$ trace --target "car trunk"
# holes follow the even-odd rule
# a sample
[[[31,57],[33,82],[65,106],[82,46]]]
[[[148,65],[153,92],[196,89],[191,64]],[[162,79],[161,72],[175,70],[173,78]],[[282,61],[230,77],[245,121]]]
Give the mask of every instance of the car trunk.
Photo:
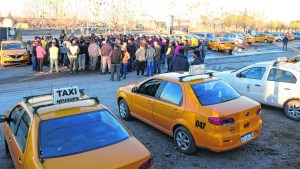
[[[219,116],[224,118],[226,119],[230,119],[230,118],[234,119],[234,123],[230,124],[227,123],[227,124],[220,128],[223,132],[229,131],[232,133],[236,133],[251,128],[259,123],[260,123],[260,119],[258,115],[257,114],[258,109],[260,109],[260,105],[256,102],[250,99],[243,96],[240,97],[240,98],[218,104],[207,106],[206,107],[214,112],[218,112]]]

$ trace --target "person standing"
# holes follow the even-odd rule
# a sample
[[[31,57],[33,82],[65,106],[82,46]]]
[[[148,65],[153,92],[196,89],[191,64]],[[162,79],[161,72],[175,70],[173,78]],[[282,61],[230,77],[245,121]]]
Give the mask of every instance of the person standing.
[[[179,49],[179,54],[174,57],[171,62],[170,65],[170,70],[171,72],[184,71],[188,71],[189,69],[189,64],[187,59],[184,55],[184,46],[182,45],[178,45],[180,46]]]
[[[161,66],[161,57],[160,59],[161,53],[161,48],[157,41],[154,42],[155,51],[155,55],[154,60],[155,58],[154,65],[155,63],[154,71],[155,75],[157,73],[161,73],[160,64]]]
[[[58,63],[59,49],[56,45],[56,41],[54,40],[52,40],[52,45],[49,49],[50,61],[50,73],[52,73],[53,65],[55,65],[55,68],[57,73],[59,72],[58,67]]]
[[[128,51],[127,50],[125,45],[122,46],[123,51],[122,66],[122,72],[121,77],[124,76],[123,78],[126,79],[127,69],[128,64],[130,59],[130,55]]]
[[[194,59],[190,65],[198,65],[203,64],[203,61],[200,55],[200,51],[198,50],[194,50],[193,52],[194,56],[193,57]]]
[[[38,63],[38,71],[39,73],[43,73],[43,65],[44,59],[46,52],[47,51],[43,48],[41,43],[39,41],[37,48],[36,46],[36,51]]]
[[[110,71],[111,67],[111,60],[109,56],[109,55],[112,50],[112,46],[111,48],[110,43],[108,39],[106,39],[105,42],[106,43],[102,46],[100,51],[101,51],[102,67],[102,73],[100,74],[105,74],[106,68],[107,66],[109,71]]]
[[[145,43],[141,43],[139,48],[136,52],[135,54],[136,58],[137,75],[138,78],[140,73],[141,72],[142,77],[144,74],[145,65],[146,61],[146,54]]]
[[[128,41],[127,50],[130,55],[130,59],[129,64],[130,71],[134,69],[135,67],[135,62],[136,58],[135,55],[136,49],[134,41],[133,43],[134,39],[133,38],[129,38]]]
[[[74,40],[72,41],[72,45],[70,46],[68,51],[70,63],[70,74],[74,73],[73,72],[73,67],[75,67],[75,72],[79,71],[78,70],[78,55],[80,51],[78,44],[77,46],[77,42],[78,41]]]
[[[167,46],[165,38],[164,40],[159,41],[161,42],[161,56],[162,64],[165,64],[166,60],[166,52]]]
[[[184,56],[187,58],[189,50],[189,47],[188,40],[187,38],[184,42]]]
[[[85,55],[87,47],[84,40],[81,40],[79,46],[78,44],[79,48],[79,52],[80,50],[78,59],[79,65],[79,70],[85,70],[86,60],[86,55]]]
[[[167,65],[168,67],[167,72],[171,71],[170,70],[170,66],[169,68],[171,62],[173,58],[174,50],[173,42],[171,40],[169,43],[169,46],[166,53],[167,61]]]
[[[90,66],[90,70],[95,71],[96,65],[98,58],[98,57],[100,54],[100,48],[98,44],[94,42],[96,41],[93,39],[92,39],[90,44],[88,48],[88,51],[90,59],[88,60],[90,60],[89,64]],[[101,73],[101,69],[100,67],[100,71]]]
[[[286,50],[287,51],[288,38],[286,34],[283,40],[283,50]]]
[[[110,80],[113,81],[114,81],[114,74],[117,73],[117,80],[120,81],[120,69],[121,63],[122,53],[118,45],[116,44],[115,44],[112,51],[110,52],[109,56],[111,59],[111,76]]]
[[[149,44],[147,49],[146,52],[147,69],[147,76],[151,76],[149,75],[153,76],[154,74],[154,62],[155,48],[154,50],[153,45]]]
[[[33,41],[33,43],[32,43],[30,51],[31,55],[32,69],[33,71],[37,71],[37,62],[36,51],[36,47],[35,43],[37,42]]]
[[[68,50],[69,52],[69,46],[70,48],[71,44],[66,37],[63,42],[64,52],[64,56],[63,63],[64,61],[64,66],[67,66],[69,69],[69,55]]]
[[[176,57],[176,56],[179,52],[179,47],[180,49],[179,42],[177,41],[176,40],[175,45],[174,49],[175,47],[174,54],[173,56]]]

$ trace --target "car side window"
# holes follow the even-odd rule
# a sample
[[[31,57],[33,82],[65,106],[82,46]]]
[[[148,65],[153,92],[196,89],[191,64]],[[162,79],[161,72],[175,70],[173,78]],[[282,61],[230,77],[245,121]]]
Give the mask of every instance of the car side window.
[[[241,77],[246,78],[252,79],[256,79],[261,80],[265,72],[266,68],[264,67],[253,67],[248,69],[247,69],[240,73]]]
[[[17,142],[20,147],[22,151],[23,152],[24,152],[26,145],[26,144],[28,133],[29,128],[30,124],[30,118],[27,112],[25,111],[21,118],[20,123],[17,130],[16,138]]]
[[[9,118],[9,125],[11,129],[13,134],[15,134],[17,130],[17,126],[20,119],[23,111],[24,111],[23,107],[18,105],[18,106],[15,107],[12,111]]]
[[[273,68],[272,68],[269,73],[268,78],[267,80],[270,81],[282,82],[289,83],[296,83],[297,81],[296,77],[291,72],[279,69]]]
[[[182,89],[180,85],[172,82],[167,82],[163,89],[162,90],[161,95],[160,93],[159,99],[165,102],[181,106],[183,97]]]
[[[139,87],[138,93],[149,96],[154,97],[155,97],[156,93],[159,88],[161,84],[162,80],[158,79],[153,79],[151,80],[146,82]]]

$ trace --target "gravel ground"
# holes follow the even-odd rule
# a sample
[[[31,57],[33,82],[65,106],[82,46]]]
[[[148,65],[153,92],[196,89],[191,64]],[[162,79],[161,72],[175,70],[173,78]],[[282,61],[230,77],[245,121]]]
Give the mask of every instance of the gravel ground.
[[[174,149],[175,145],[172,138],[158,130],[136,119],[129,121],[122,121],[135,137],[143,143],[151,152],[154,159],[155,167],[159,169],[180,168],[190,169],[197,168],[247,168],[251,169],[264,168],[300,168],[300,123],[295,121],[290,120],[285,117],[282,109],[262,105],[263,129],[261,136],[256,140],[242,147],[225,152],[217,153],[206,150],[200,149],[193,155],[185,155]],[[0,69],[0,94],[0,106],[4,109],[8,106],[2,102],[8,100],[14,104],[20,99],[9,97],[11,98],[5,98],[16,92],[22,93],[22,91],[14,90],[8,87],[10,86],[27,84],[30,79],[31,83],[39,84],[43,81],[51,79],[63,81],[67,81],[67,76],[69,76],[67,72],[62,72],[58,74],[33,76],[32,74],[28,75],[25,70],[30,69],[30,67],[16,67],[16,68]],[[115,95],[118,87],[131,81],[137,81],[134,73],[130,73],[127,79],[119,83],[115,82],[112,84],[108,81],[109,77],[106,75],[104,80],[99,78],[98,73],[92,73],[88,71],[72,77],[79,79],[85,76],[85,79],[96,79],[90,82],[85,81],[87,88],[87,93],[93,94],[93,90],[102,91],[99,95],[103,104],[107,106],[119,117],[117,105],[115,99]],[[207,65],[208,69],[221,70],[238,69],[255,62],[271,60],[283,55],[282,53],[264,54],[239,57],[225,56],[221,58],[211,59],[207,60]],[[3,140],[2,132],[1,130],[0,151],[0,169],[9,169],[13,168],[12,162],[9,156],[5,154]],[[11,72],[15,73],[18,77],[13,76],[5,79],[2,72],[8,73]],[[283,54],[290,56],[300,53],[291,51]],[[111,86],[108,90],[107,85]],[[101,86],[99,82],[104,83]],[[108,96],[107,93],[113,93]],[[138,79],[140,82],[143,78]],[[23,90],[27,90],[25,86]],[[7,90],[3,87],[7,86]],[[1,111],[2,114],[4,110]]]

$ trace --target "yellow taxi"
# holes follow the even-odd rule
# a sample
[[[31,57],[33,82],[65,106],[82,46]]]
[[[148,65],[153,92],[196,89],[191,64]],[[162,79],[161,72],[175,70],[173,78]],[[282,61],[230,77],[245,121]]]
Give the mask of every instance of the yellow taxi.
[[[0,65],[3,66],[18,64],[28,64],[29,62],[29,55],[24,45],[21,41],[2,41],[0,45]]]
[[[13,109],[9,111],[4,115],[0,115],[0,120],[5,139],[4,138],[6,152],[10,154],[13,162],[16,169],[40,169],[44,168],[51,169],[76,169],[123,168],[127,169],[138,168],[143,169],[154,168],[152,158],[150,153],[124,126],[113,114],[111,111],[101,104],[97,98],[87,96],[76,87],[55,89],[52,93],[41,95],[25,97],[23,101],[17,103]]]
[[[287,62],[292,63],[300,64],[300,55],[296,56],[295,56],[291,58],[287,59]]]
[[[269,34],[259,33],[261,34],[257,34],[255,37],[255,41],[257,42],[272,43],[275,41],[276,41],[276,40],[275,36]]]
[[[172,72],[151,77],[139,83],[131,83],[119,88],[116,98],[119,106],[120,117],[125,120],[129,120],[133,117],[137,118],[143,121],[173,137],[178,150],[183,153],[190,154],[194,153],[198,147],[205,148],[217,152],[225,151],[239,147],[248,143],[254,140],[260,135],[262,128],[261,108],[259,103],[241,95],[226,83],[223,81],[206,74],[198,75],[193,75],[186,72]]]
[[[255,37],[254,37],[249,34],[244,34],[244,37],[248,40],[246,40],[248,44],[251,44],[255,42]]]
[[[199,46],[199,44],[198,39],[194,37],[191,35],[175,35],[175,38],[174,38],[177,42],[177,40],[183,42],[187,40],[190,48],[195,48]]]
[[[227,38],[220,38],[216,37],[218,38],[214,38],[208,42],[208,46],[209,48],[217,51],[221,51],[228,50],[230,55],[231,53],[232,55],[232,51],[233,51],[235,47],[235,43],[229,39]]]
[[[288,34],[287,36],[289,41],[291,41],[295,40],[295,38],[293,34]]]

